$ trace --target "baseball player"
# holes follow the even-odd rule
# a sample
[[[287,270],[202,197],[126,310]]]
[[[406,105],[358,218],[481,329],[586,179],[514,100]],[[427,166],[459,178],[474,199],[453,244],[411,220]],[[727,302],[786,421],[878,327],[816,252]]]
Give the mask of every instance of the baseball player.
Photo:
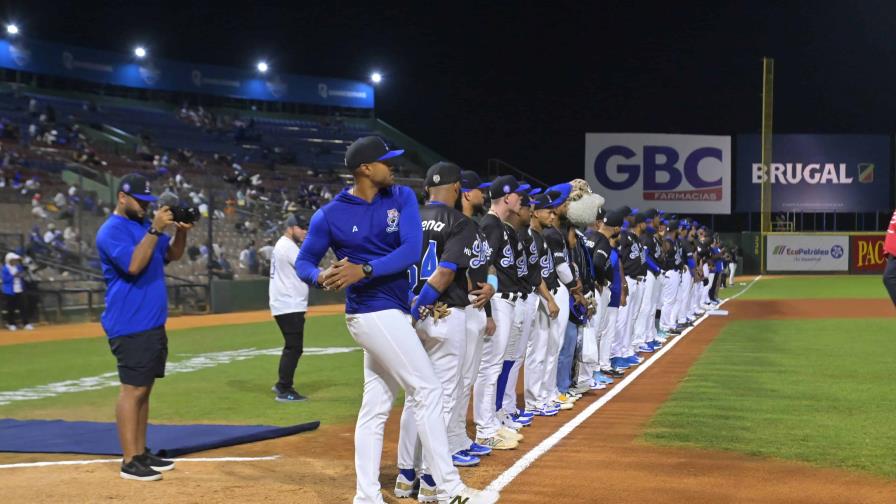
[[[896,305],[896,211],[894,211],[887,232],[884,243],[884,248],[887,260],[883,277],[883,282],[895,307]]]
[[[505,428],[497,414],[497,397],[503,398],[503,390],[499,390],[499,379],[505,366],[505,358],[508,348],[512,349],[521,336],[521,328],[515,313],[517,302],[523,294],[519,290],[518,257],[517,241],[512,230],[505,222],[511,214],[517,213],[520,208],[520,184],[513,176],[502,176],[494,180],[489,187],[491,206],[487,215],[480,220],[480,228],[493,252],[496,272],[497,293],[491,300],[491,310],[496,328],[494,335],[484,342],[480,367],[474,387],[474,417],[477,433],[476,443],[494,449],[515,449],[522,436]],[[509,367],[503,376],[509,375]]]
[[[523,247],[527,261],[526,287],[528,296],[523,303],[518,303],[523,313],[521,342],[516,355],[512,356],[515,363],[510,373],[505,391],[502,409],[515,422],[525,426],[532,423],[533,412],[519,409],[517,403],[516,385],[521,365],[524,359],[526,373],[524,395],[535,396],[544,372],[544,359],[536,356],[544,356],[547,349],[546,338],[534,342],[536,316],[542,302],[546,305],[543,309],[551,319],[559,315],[559,309],[543,278],[541,259],[544,250],[543,239],[537,232],[533,233],[531,227],[532,216],[531,199],[524,195],[519,214],[512,220],[517,230],[518,238]],[[541,378],[536,381],[529,378],[531,373]],[[537,364],[533,359],[542,361]],[[540,243],[536,242],[536,234]]]
[[[614,342],[614,347],[612,351],[614,367],[623,369],[639,364],[642,360],[635,351],[637,347],[633,346],[635,322],[643,299],[645,276],[646,269],[643,262],[643,257],[639,237],[644,227],[644,216],[635,210],[628,216],[629,229],[622,231],[619,240],[619,255],[623,265],[628,294],[626,305],[620,307],[617,320],[617,337]]]
[[[304,401],[306,398],[297,392],[293,385],[296,368],[303,351],[305,316],[307,309],[309,287],[295,275],[294,265],[300,249],[299,245],[305,238],[308,226],[307,221],[301,216],[290,214],[285,224],[285,231],[273,248],[270,272],[269,293],[269,303],[271,311],[284,338],[284,346],[279,363],[278,374],[280,379],[273,387],[276,401],[286,403]]]
[[[635,352],[652,353],[655,349],[655,344],[648,344],[653,338],[652,327],[655,317],[656,308],[654,304],[655,291],[660,268],[656,261],[655,228],[652,227],[653,219],[657,214],[655,209],[649,209],[640,216],[643,221],[638,237],[640,241],[644,278],[642,302],[636,318],[632,345]]]
[[[689,307],[688,303],[691,298],[691,292],[697,275],[696,270],[697,265],[694,254],[694,250],[688,235],[692,232],[689,222],[681,221],[678,242],[681,253],[682,263],[681,280],[675,308],[677,326],[685,326],[694,321],[689,316],[688,311]]]
[[[473,386],[479,371],[484,339],[493,335],[496,327],[491,314],[491,305],[489,301],[496,291],[497,283],[492,263],[494,254],[485,237],[474,220],[478,240],[474,244],[474,258],[470,263],[468,274],[471,289],[470,296],[471,304],[466,307],[466,348],[462,370],[462,384],[457,407],[448,428],[448,436],[450,449],[453,454],[464,451],[476,457],[488,455],[493,451],[490,447],[477,444],[468,436],[466,428],[468,407]],[[483,190],[488,188],[489,184],[483,182],[475,172],[464,169],[461,173],[461,201],[462,213],[470,219],[483,213],[484,201]],[[495,280],[490,283],[489,277]]]
[[[423,233],[423,245],[419,263],[409,269],[415,297],[410,313],[416,322],[417,332],[430,359],[434,370],[442,385],[442,405],[446,427],[455,414],[461,385],[461,369],[466,348],[466,306],[470,305],[467,271],[472,260],[477,237],[475,224],[454,208],[460,194],[461,169],[456,165],[439,161],[428,170],[424,184],[429,196],[428,202],[420,211]],[[397,497],[410,497],[417,481],[417,468],[421,468],[420,449],[413,402],[406,400],[401,419],[398,452],[399,475],[396,482],[395,491]],[[438,490],[433,479],[424,466],[419,477],[418,502],[437,502]],[[478,465],[480,459],[463,450],[452,455],[453,465],[466,467]],[[438,304],[441,309],[429,312],[425,308]]]
[[[611,363],[611,350],[617,335],[617,320],[621,294],[618,255],[613,243],[618,239],[624,219],[624,214],[616,209],[605,214],[602,218],[597,232],[592,235],[595,243],[594,248],[593,260],[596,277],[596,283],[600,286],[600,308],[606,311],[597,328],[598,334],[599,359],[598,368],[594,373],[594,380],[606,385],[613,383],[614,379],[624,376],[624,372],[613,367]]]
[[[680,245],[678,241],[678,221],[671,217],[666,223],[667,230],[663,238],[664,262],[661,317],[660,322],[660,330],[667,335],[674,335],[677,330],[676,307],[681,281],[681,268],[683,263]]]
[[[364,389],[355,431],[356,503],[381,503],[379,472],[385,424],[399,388],[404,389],[407,401],[412,404],[425,462],[436,486],[450,498],[459,497],[461,501],[491,503],[498,500],[498,492],[473,490],[463,484],[453,464],[448,446],[442,399],[442,387],[429,358],[411,322],[408,294],[408,269],[417,263],[422,245],[422,229],[416,197],[410,188],[395,185],[390,163],[404,151],[389,149],[381,137],[360,137],[346,151],[346,167],[354,172],[355,185],[344,190],[312,217],[306,239],[296,261],[296,270],[302,280],[311,285],[328,289],[346,289],[346,321],[349,332],[364,351]],[[318,265],[328,248],[332,248],[339,261],[322,271]]]
[[[560,197],[560,192],[551,191],[534,196],[534,209],[531,213],[529,231],[533,241],[538,259],[538,267],[534,268],[544,283],[550,297],[546,297],[543,292],[538,300],[534,324],[526,355],[525,370],[525,411],[538,416],[555,416],[559,411],[551,405],[547,396],[545,383],[549,374],[548,360],[551,347],[550,343],[551,323],[556,325],[560,310],[554,296],[558,295],[560,284],[553,262],[553,254],[547,246],[542,233],[544,229],[552,224],[554,216],[549,207],[555,199]]]

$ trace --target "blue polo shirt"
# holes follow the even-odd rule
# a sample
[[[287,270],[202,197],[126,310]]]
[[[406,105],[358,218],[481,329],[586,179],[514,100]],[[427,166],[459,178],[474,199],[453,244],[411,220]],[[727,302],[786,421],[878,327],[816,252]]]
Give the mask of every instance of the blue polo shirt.
[[[150,226],[149,222],[140,223],[113,213],[99,229],[96,240],[104,278],[107,288],[105,296],[105,309],[101,317],[101,323],[108,337],[113,338],[136,333],[163,326],[167,320],[168,306],[164,275],[165,257],[169,248],[170,238],[166,235],[159,236],[152,258],[144,269],[138,275],[129,275],[128,269],[134,250],[146,234]]]

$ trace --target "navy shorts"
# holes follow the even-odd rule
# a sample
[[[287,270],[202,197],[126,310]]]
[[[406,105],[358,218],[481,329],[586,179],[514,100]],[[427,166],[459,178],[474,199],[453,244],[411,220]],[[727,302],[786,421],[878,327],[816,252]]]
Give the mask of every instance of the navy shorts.
[[[117,359],[120,382],[124,384],[141,387],[152,385],[155,379],[164,377],[168,351],[168,341],[164,326],[141,332],[109,339],[109,344],[112,352]]]

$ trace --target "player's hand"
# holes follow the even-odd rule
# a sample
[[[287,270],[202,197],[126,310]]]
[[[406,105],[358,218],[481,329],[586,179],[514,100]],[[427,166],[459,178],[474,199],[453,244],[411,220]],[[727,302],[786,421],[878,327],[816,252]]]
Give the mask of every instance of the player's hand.
[[[473,306],[478,309],[482,308],[493,296],[495,293],[494,287],[490,284],[482,282],[477,282],[479,289],[470,292],[473,296],[477,296],[473,302]]]
[[[556,319],[559,314],[559,307],[554,299],[548,299],[548,314],[551,319]]]
[[[341,290],[365,278],[361,265],[348,262],[347,258],[344,258],[331,267],[332,272],[327,277],[324,281],[324,287],[329,290]]]
[[[317,279],[317,283],[326,290],[331,290],[325,287],[325,283],[328,278],[335,273],[335,268],[338,264],[342,264],[347,262],[347,258],[343,258],[342,260],[338,261],[331,262],[331,266],[326,269],[321,271],[320,272]]]
[[[627,305],[627,293],[623,293],[620,300],[620,306],[623,307]]]
[[[152,222],[152,227],[160,231],[166,228],[173,223],[173,214],[168,206],[163,206],[155,212]]]
[[[174,222],[175,226],[177,227],[177,231],[181,231],[185,232],[189,230],[193,227],[193,223],[186,223]]]
[[[487,320],[485,331],[486,336],[490,337],[494,335],[496,331],[496,325],[492,317],[488,317]]]

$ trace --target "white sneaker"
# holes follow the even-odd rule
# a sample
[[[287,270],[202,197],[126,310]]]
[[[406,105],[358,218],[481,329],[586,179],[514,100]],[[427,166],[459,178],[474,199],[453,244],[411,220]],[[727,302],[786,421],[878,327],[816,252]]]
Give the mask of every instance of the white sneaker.
[[[496,436],[489,438],[477,438],[475,443],[489,447],[495,450],[510,450],[518,447],[518,441],[504,438],[496,435]]]
[[[25,330],[32,330],[34,329],[33,325],[29,323],[30,324],[26,324],[24,327]]]
[[[13,331],[13,332],[17,330],[17,327],[14,325],[11,324],[6,326],[9,331]]]
[[[503,426],[516,431],[520,430],[524,427],[522,424],[515,421],[505,412],[499,410],[498,414],[500,421]]]
[[[419,488],[418,492],[417,497],[418,502],[425,503],[434,503],[438,502],[438,491],[437,486],[431,486],[427,484],[424,478],[419,478]]]
[[[394,488],[394,493],[397,498],[409,498],[416,492],[420,482],[419,478],[416,478],[412,481],[408,479],[399,471]]]
[[[604,389],[606,388],[606,384],[599,382],[597,382],[592,379],[589,388],[592,390],[599,390]]]
[[[456,494],[451,496],[446,502],[449,504],[453,503],[474,504],[493,504],[498,502],[500,495],[498,492],[489,490],[478,490],[466,487],[463,490]]]

